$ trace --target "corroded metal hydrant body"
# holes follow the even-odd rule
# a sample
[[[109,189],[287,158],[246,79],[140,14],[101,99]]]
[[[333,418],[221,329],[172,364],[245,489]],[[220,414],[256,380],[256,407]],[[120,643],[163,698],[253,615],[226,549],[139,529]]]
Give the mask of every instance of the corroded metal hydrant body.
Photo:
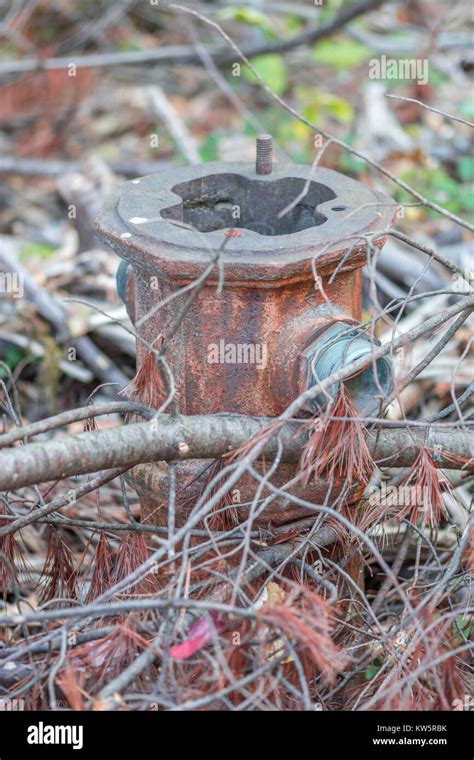
[[[369,246],[381,248],[396,207],[391,199],[333,171],[302,166],[273,166],[271,173],[258,173],[250,163],[218,163],[189,168],[182,168],[133,180],[120,186],[102,212],[97,227],[100,238],[132,266],[134,279],[134,320],[140,339],[137,343],[137,365],[139,369],[149,345],[158,346],[159,336],[170,336],[190,296],[195,299],[167,345],[166,360],[173,375],[177,408],[184,414],[232,413],[277,416],[314,380],[315,366],[319,380],[350,359],[372,349],[366,336],[350,330],[361,318],[362,270]],[[131,477],[140,495],[144,514],[154,510],[154,521],[166,523],[166,464],[154,463],[135,468]],[[379,395],[391,387],[390,365],[384,360],[375,368],[352,380],[355,400],[362,413],[374,412]],[[299,512],[278,500],[259,519],[281,524]],[[203,462],[180,462],[177,483],[190,483],[203,469]],[[255,481],[246,476],[243,480],[239,500],[243,502],[255,492]],[[282,464],[272,482],[286,482],[295,470]],[[308,500],[322,498],[309,487],[303,493]],[[184,508],[177,524],[186,517]],[[199,478],[192,487],[199,490]]]

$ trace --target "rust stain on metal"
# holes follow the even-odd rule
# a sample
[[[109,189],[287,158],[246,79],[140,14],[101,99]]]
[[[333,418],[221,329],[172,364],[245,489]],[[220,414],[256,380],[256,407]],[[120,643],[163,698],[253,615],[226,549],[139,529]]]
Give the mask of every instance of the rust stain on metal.
[[[367,257],[367,234],[374,246],[381,247],[385,241],[383,231],[390,225],[396,208],[392,199],[334,171],[297,165],[283,166],[273,164],[271,173],[256,174],[255,166],[247,163],[213,163],[152,175],[121,185],[108,201],[97,222],[98,236],[132,265],[135,287],[126,291],[135,298],[130,306],[139,334],[151,345],[160,334],[167,335],[187,297],[176,293],[203,273],[214,257],[221,256],[221,267],[215,265],[176,335],[170,341],[166,356],[175,380],[177,408],[184,414],[211,414],[221,412],[276,416],[301,392],[303,353],[317,334],[334,321],[357,322],[361,317],[362,269]],[[135,475],[144,515],[153,513],[153,521],[166,523],[166,482],[161,465],[142,465]],[[275,503],[262,519],[283,523],[294,508]],[[192,479],[203,463],[180,462],[176,474],[184,482]],[[137,341],[137,363],[139,368],[147,350]],[[248,496],[255,488],[254,481],[242,488]],[[171,296],[166,304],[152,313],[157,304]],[[221,292],[215,289],[223,272]],[[289,479],[288,466],[279,474]],[[319,287],[315,286],[314,273],[321,279]],[[319,499],[320,493],[305,495]]]

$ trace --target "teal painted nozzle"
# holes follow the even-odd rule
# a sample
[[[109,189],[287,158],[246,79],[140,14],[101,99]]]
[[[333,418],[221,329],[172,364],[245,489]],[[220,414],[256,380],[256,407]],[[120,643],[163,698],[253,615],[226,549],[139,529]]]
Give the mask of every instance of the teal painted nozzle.
[[[313,387],[327,378],[336,371],[360,358],[371,354],[375,346],[381,345],[377,341],[373,341],[361,330],[343,322],[338,322],[330,326],[307,350],[305,356],[307,366],[306,375],[306,388]],[[393,366],[389,357],[382,357],[365,370],[350,378],[344,382],[361,416],[372,416],[378,414],[384,400],[388,399],[393,387]],[[330,400],[336,396],[339,383],[335,383],[308,403],[309,410],[314,413],[325,408]]]

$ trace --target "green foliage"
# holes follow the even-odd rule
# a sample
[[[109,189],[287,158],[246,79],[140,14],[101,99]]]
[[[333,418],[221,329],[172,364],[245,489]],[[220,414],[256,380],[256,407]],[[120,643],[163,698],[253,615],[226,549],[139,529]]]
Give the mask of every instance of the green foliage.
[[[355,177],[357,177],[363,174],[367,171],[367,163],[347,151],[343,150],[341,153],[339,167],[339,171]],[[354,143],[354,133],[349,132],[344,134],[342,138],[344,142],[350,146]]]
[[[333,17],[339,11],[346,1],[347,0],[322,0],[322,5],[315,5],[315,15],[317,12],[317,19],[319,22],[323,22]]]
[[[363,44],[349,38],[338,37],[337,41],[333,39],[323,39],[314,46],[312,53],[312,58],[319,63],[332,67],[338,71],[344,71],[355,67],[368,60],[372,54],[371,50]]]
[[[251,59],[251,63],[257,73],[276,94],[281,95],[285,92],[288,82],[288,71],[285,61],[281,55],[268,53]],[[246,67],[242,69],[245,77],[250,81],[259,84],[250,70]]]
[[[41,258],[42,259],[47,258],[53,254],[55,250],[55,247],[49,244],[38,243],[33,241],[32,243],[26,243],[21,247],[19,256],[21,261],[24,261],[31,257]]]
[[[121,51],[128,52],[134,52],[139,51],[142,49],[140,44],[136,41],[129,39],[120,40],[117,44],[117,49]]]
[[[297,17],[290,14],[284,15],[284,23],[285,31],[290,35],[294,35],[301,31],[304,25],[301,19]]]
[[[467,639],[472,641],[474,634],[474,624],[471,616],[461,616],[456,619],[456,623],[452,625],[453,641],[456,646],[460,646],[465,643],[463,636]]]
[[[474,157],[470,156],[463,156],[458,159],[457,164],[457,171],[460,178],[463,182],[474,182]]]
[[[472,188],[468,183],[460,182],[449,175],[445,169],[441,167],[414,166],[404,171],[399,177],[418,190],[422,195],[444,207],[453,213],[461,215],[474,210],[474,196],[472,192]],[[410,195],[401,188],[397,188],[394,193],[397,201],[404,203],[413,201]],[[428,215],[434,217],[438,216],[435,211],[427,210]]]
[[[378,657],[369,664],[366,669],[364,675],[365,680],[369,681],[376,677],[380,669],[384,663],[382,658]]]
[[[366,162],[351,154],[344,150],[341,155],[339,170],[344,173],[356,177],[366,172],[367,168]]]
[[[25,354],[22,349],[15,345],[7,344],[4,350],[3,358],[3,362],[12,370],[16,367],[19,362],[23,359]],[[5,377],[7,373],[6,369],[0,366],[0,377]]]
[[[470,99],[465,101],[460,104],[458,109],[461,116],[467,119],[474,119],[474,99]]]
[[[204,141],[199,148],[199,153],[202,160],[204,162],[214,161],[218,159],[218,152],[219,138],[213,133],[209,133]]]
[[[305,87],[297,87],[296,94],[300,101],[305,104],[301,111],[302,115],[317,126],[322,125],[330,118],[340,123],[345,124],[351,122],[354,116],[354,111],[352,105],[347,101],[327,91]],[[301,125],[306,131],[311,129]]]
[[[273,27],[268,17],[257,9],[249,8],[239,5],[240,6],[230,7],[220,9],[218,14],[221,20],[231,20],[245,23],[260,28],[265,35],[271,37],[275,37]]]
[[[430,62],[428,70],[428,81],[429,85],[435,88],[440,86],[445,83],[449,81],[449,77],[443,72],[438,69]]]

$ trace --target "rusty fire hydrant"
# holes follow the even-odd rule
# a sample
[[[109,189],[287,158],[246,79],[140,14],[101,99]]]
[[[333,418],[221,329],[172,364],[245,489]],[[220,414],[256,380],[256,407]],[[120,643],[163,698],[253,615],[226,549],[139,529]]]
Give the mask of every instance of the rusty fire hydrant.
[[[139,370],[149,346],[157,346],[160,337],[169,335],[196,282],[198,289],[194,302],[167,346],[166,359],[174,380],[176,404],[181,414],[235,413],[276,417],[306,388],[352,360],[371,352],[374,344],[358,326],[361,317],[362,271],[369,247],[381,248],[385,240],[383,233],[392,221],[396,205],[390,198],[336,172],[307,166],[271,164],[271,138],[262,135],[257,142],[257,164],[217,162],[150,175],[123,183],[109,199],[97,222],[98,236],[125,261],[135,287],[126,289],[128,306],[141,340],[137,341],[137,366]],[[130,478],[140,497],[143,518],[167,525],[167,463],[149,463],[133,468]],[[361,414],[376,413],[382,397],[393,387],[391,361],[383,359],[346,383]],[[181,525],[192,507],[209,461],[185,461],[176,464],[176,482],[186,498],[179,501],[175,525]],[[256,522],[282,524],[305,512],[278,497]],[[255,480],[248,474],[240,480],[234,507],[245,517],[245,504],[255,494]],[[303,489],[298,485],[290,491],[318,504],[324,497],[320,482]],[[283,463],[271,477],[276,486],[284,485],[294,476],[295,466]],[[316,396],[309,411],[314,411],[326,400]]]

